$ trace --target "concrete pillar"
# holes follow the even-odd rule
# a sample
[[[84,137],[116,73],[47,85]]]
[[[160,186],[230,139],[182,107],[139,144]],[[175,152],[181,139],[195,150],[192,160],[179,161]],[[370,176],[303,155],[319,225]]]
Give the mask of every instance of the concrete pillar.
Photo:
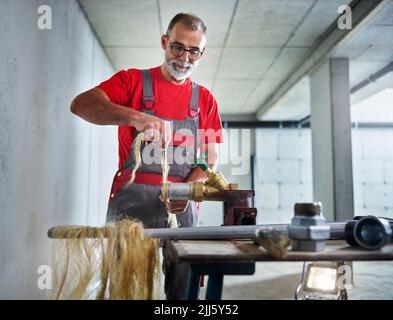
[[[313,188],[314,200],[322,202],[325,217],[330,221],[344,221],[354,217],[352,163],[351,136],[350,103],[349,72],[349,63],[347,58],[337,58],[329,60],[321,66],[310,76],[311,96],[311,117],[313,173]]]

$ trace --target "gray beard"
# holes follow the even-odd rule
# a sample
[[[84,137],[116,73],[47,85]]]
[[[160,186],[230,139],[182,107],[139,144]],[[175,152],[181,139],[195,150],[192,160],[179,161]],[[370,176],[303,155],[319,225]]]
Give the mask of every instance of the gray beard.
[[[184,80],[189,77],[196,68],[197,66],[197,64],[186,63],[186,66],[189,68],[185,71],[183,71],[177,70],[173,63],[176,63],[182,65],[184,65],[178,61],[174,59],[172,60],[167,60],[166,58],[165,62],[169,72],[173,78],[174,78],[179,81]]]

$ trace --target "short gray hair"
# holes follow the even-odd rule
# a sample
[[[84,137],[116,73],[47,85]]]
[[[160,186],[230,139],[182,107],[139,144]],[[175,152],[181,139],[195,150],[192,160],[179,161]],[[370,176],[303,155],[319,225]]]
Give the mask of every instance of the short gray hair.
[[[167,29],[166,34],[169,37],[176,23],[181,23],[188,28],[193,31],[196,31],[200,29],[205,33],[206,33],[206,29],[207,29],[205,24],[204,21],[195,15],[190,13],[179,13],[174,16],[174,17],[170,22]]]

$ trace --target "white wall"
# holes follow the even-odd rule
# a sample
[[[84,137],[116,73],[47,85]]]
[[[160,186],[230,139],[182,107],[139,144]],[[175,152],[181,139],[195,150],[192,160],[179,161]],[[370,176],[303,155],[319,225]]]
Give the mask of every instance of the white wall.
[[[252,184],[251,157],[255,152],[254,147],[255,136],[254,129],[223,129],[224,139],[224,143],[219,145],[219,162],[218,171],[221,171],[229,183],[238,183],[240,189],[247,190],[252,189]],[[201,203],[201,207],[199,219],[199,226],[218,226],[223,224],[223,202],[214,202],[206,201]]]
[[[294,129],[256,129],[256,152],[255,189],[256,195],[255,200],[258,213],[257,223],[289,223],[293,215],[293,207],[295,202],[308,202],[312,201],[312,174],[311,151],[311,137],[310,130]]]
[[[371,214],[380,216],[393,217],[393,129],[379,128],[357,128],[352,130],[353,152],[354,191],[355,205],[355,214],[362,215],[367,214]]]
[[[258,210],[258,223],[289,223],[293,215],[293,206],[297,202],[319,201],[313,198],[312,189],[311,138],[309,129],[256,129],[256,167],[255,176],[256,206]],[[369,214],[380,216],[393,217],[393,128],[354,128],[352,132],[352,138],[354,193],[355,216]]]
[[[47,263],[49,241],[46,236],[47,229],[52,226],[66,224],[81,224],[98,225],[104,223],[106,207],[111,181],[117,165],[116,127],[97,127],[80,120],[69,111],[69,105],[73,97],[109,77],[114,72],[111,65],[90,28],[76,1],[72,0],[43,1],[33,0],[1,0],[0,5],[0,212],[1,217],[0,232],[0,298],[24,298],[35,299],[46,297],[46,292],[37,288],[37,267]],[[53,30],[41,30],[37,28],[38,6],[48,4],[52,10]]]

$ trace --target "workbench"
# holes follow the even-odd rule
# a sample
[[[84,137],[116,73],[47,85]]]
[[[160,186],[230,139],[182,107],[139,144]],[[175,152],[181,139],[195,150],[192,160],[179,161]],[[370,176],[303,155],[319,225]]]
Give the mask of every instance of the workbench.
[[[340,241],[327,241],[325,250],[321,252],[293,252],[289,251],[287,257],[278,259],[271,256],[261,247],[257,246],[251,241],[239,241],[213,240],[209,241],[201,240],[173,240],[168,242],[168,257],[171,263],[190,263],[191,267],[191,272],[189,280],[188,299],[193,300],[198,299],[200,278],[201,275],[209,275],[206,294],[206,300],[213,300],[221,299],[222,293],[223,280],[225,275],[252,275],[255,271],[255,262],[262,261],[343,261],[347,262],[354,261],[362,261],[393,260],[393,244],[387,245],[379,250],[369,251],[355,247],[350,247],[344,240]]]

